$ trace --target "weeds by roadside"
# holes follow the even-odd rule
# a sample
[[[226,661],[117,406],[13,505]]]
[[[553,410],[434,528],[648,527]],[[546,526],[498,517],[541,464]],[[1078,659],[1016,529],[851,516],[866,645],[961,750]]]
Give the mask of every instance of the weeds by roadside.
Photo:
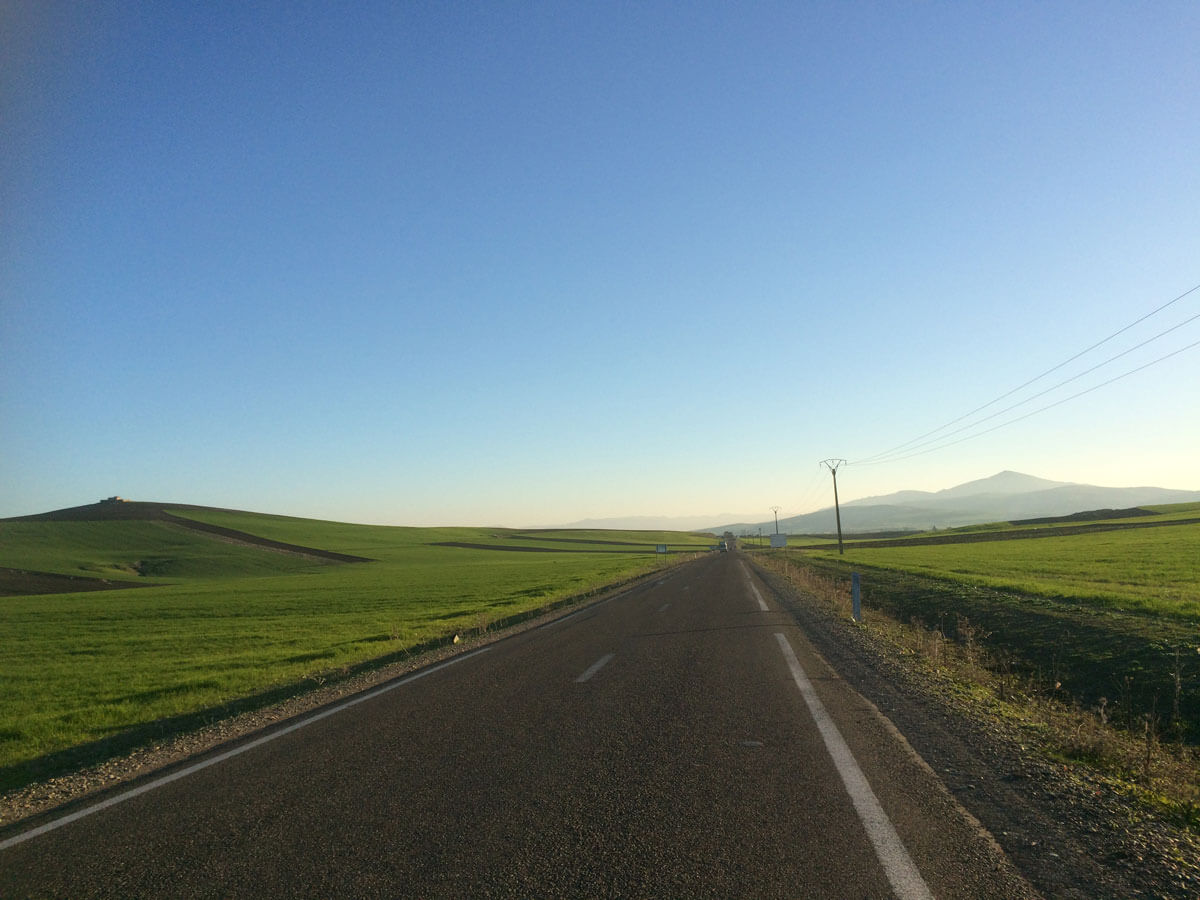
[[[990,633],[963,615],[941,616],[936,625],[928,625],[914,614],[906,623],[864,604],[862,628],[897,656],[943,685],[943,695],[971,716],[986,716],[1018,735],[1022,748],[1085,775],[1116,794],[1131,799],[1149,813],[1200,836],[1200,748],[1184,740],[1189,731],[1180,711],[1184,666],[1182,649],[1175,648],[1173,690],[1169,711],[1154,702],[1146,709],[1137,709],[1131,673],[1114,683],[1114,698],[1103,696],[1093,703],[1083,703],[1063,689],[1062,657],[1052,656],[1047,665],[1030,671],[1016,664],[1012,653],[989,644]],[[850,579],[831,576],[794,558],[762,554],[755,561],[826,605],[836,617],[852,625]]]

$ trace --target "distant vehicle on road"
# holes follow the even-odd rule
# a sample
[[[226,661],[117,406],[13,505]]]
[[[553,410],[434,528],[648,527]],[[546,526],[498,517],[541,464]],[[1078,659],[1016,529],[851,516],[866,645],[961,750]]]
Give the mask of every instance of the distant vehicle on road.
[[[719,552],[727,552],[729,548],[728,547],[728,541],[721,541],[718,546]]]

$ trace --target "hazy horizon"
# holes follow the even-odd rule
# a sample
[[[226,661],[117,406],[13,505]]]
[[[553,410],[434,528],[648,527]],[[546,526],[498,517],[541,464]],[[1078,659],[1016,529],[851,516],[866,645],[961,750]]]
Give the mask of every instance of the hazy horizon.
[[[349,524],[386,525],[405,527],[492,527],[512,529],[583,529],[703,531],[735,525],[769,525],[773,518],[752,512],[679,517],[647,515],[616,516],[553,522],[534,522],[468,521],[449,523],[335,520]],[[932,491],[914,491],[902,488],[896,492],[859,498],[839,496],[843,507],[889,498],[895,494],[919,494],[935,497],[939,494],[1000,476],[1009,475],[1048,481],[1028,474],[1006,471]],[[1200,491],[1163,485],[1088,485],[1076,482],[1061,482],[1062,486],[1125,490],[1160,489],[1196,493]],[[833,512],[833,501],[808,510],[794,512],[780,511],[779,522],[810,513]],[[190,505],[198,505],[185,500],[167,500],[109,495],[100,501],[115,497],[121,501]],[[291,515],[277,510],[257,509],[234,505],[225,508],[270,515]],[[28,512],[23,515],[34,515],[57,510],[44,509]],[[82,503],[61,508],[90,505]],[[1062,513],[1087,511],[1071,509]]]

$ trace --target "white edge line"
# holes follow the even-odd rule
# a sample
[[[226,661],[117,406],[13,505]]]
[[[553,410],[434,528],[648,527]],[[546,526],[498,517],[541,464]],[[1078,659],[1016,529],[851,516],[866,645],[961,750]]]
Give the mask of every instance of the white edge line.
[[[584,672],[576,679],[576,683],[582,683],[587,681],[609,662],[614,658],[615,654],[609,653],[603,656],[595,662]]]
[[[0,850],[4,850],[111,807],[222,762],[361,703],[367,701],[452,665],[488,651],[492,647],[484,647],[435,665],[364,693],[295,722],[290,725],[207,759],[115,795],[97,803],[56,819],[0,842]]]
[[[809,709],[888,879],[899,900],[933,900],[933,896],[875,795],[848,746],[815,691],[784,634],[776,633],[776,638],[796,684]]]
[[[739,564],[742,568],[746,581],[758,603],[759,607],[761,611],[769,611],[768,607],[754,583],[750,574],[744,563],[739,560]]]

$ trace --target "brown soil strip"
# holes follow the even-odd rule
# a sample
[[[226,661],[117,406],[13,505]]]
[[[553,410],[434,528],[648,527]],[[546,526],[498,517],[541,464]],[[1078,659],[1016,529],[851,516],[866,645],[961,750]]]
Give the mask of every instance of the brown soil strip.
[[[251,534],[176,516],[164,510],[160,520],[191,530],[199,532],[238,544],[313,558],[338,562],[369,562],[373,560],[368,558],[270,540]]]
[[[510,539],[517,540],[544,541],[548,542],[629,547],[646,548],[658,542],[638,542],[607,540],[594,540],[582,538],[545,537],[534,533],[512,535]]]
[[[151,586],[147,584],[42,572],[0,567],[0,596],[19,596],[106,590],[116,590]]]

